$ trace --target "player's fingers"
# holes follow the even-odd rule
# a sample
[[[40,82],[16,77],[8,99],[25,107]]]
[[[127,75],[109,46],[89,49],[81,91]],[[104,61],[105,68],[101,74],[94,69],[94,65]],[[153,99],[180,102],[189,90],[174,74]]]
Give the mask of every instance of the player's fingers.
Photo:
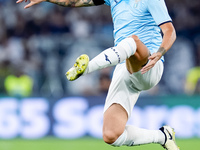
[[[152,66],[150,65],[147,66],[142,68],[141,71],[142,74],[146,73],[147,71],[151,69]]]
[[[153,65],[149,66],[147,68],[143,68],[141,71],[141,74],[144,74],[150,70],[153,66]]]
[[[36,3],[33,2],[31,2],[24,7],[26,9],[34,5]]]
[[[154,60],[151,60],[148,64],[143,67],[144,69],[149,68],[149,67],[154,66],[155,62]]]
[[[20,3],[24,1],[25,0],[20,0],[16,1],[16,3]]]
[[[158,56],[154,53],[153,55],[152,53],[152,55],[147,58],[151,60],[152,60],[156,57]]]
[[[146,69],[141,70],[141,74],[145,74],[146,72],[150,70],[150,68]]]
[[[148,64],[148,65],[143,67],[142,69],[144,70],[148,70],[148,69],[153,67],[155,65],[153,64]]]
[[[155,61],[151,60],[153,61],[151,61],[141,69],[141,73],[143,74],[150,70],[155,64]]]
[[[152,55],[148,57],[149,60],[153,60],[155,57],[156,56],[152,56]]]

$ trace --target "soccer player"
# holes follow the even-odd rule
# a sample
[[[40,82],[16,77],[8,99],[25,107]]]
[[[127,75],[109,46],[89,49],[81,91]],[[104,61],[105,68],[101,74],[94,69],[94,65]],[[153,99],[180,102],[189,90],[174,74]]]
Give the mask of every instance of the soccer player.
[[[126,124],[141,91],[150,89],[156,85],[160,81],[163,71],[163,64],[164,60],[163,55],[170,49],[176,38],[176,33],[166,7],[164,0],[30,0],[30,3],[24,7],[28,8],[35,4],[46,1],[60,5],[72,7],[91,6],[105,4],[110,6],[114,25],[114,32],[115,46],[105,50],[90,61],[87,55],[84,54],[77,58],[76,62],[72,68],[66,73],[68,80],[72,81],[84,74],[86,74],[102,68],[117,65],[114,72],[112,80],[105,103],[104,111],[103,138],[106,143],[115,146],[120,146],[124,145],[128,146],[132,146],[151,143],[158,143],[168,150],[179,150],[179,149],[175,142],[175,131],[169,126],[164,126],[157,130],[149,130],[140,128],[133,126],[127,126]],[[28,0],[18,0],[17,3],[20,3]],[[163,34],[163,38],[161,35],[161,30]]]

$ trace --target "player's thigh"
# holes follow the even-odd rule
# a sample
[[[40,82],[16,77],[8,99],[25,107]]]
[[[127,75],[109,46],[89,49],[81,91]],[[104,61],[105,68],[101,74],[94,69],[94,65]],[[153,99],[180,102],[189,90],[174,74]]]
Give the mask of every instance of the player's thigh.
[[[110,143],[114,142],[124,131],[128,118],[128,116],[127,112],[120,104],[114,103],[104,112],[103,129],[103,133],[104,141],[107,138],[112,141]]]
[[[136,43],[137,47],[135,54],[128,58],[126,61],[127,68],[130,73],[137,72],[148,62],[148,57],[150,56],[150,52],[146,46],[144,44],[136,35],[132,35],[132,37]]]

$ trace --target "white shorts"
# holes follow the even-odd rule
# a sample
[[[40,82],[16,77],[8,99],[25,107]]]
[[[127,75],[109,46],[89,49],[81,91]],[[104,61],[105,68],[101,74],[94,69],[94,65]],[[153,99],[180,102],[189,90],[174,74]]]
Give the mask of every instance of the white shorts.
[[[129,118],[131,115],[132,110],[135,104],[136,103],[140,93],[143,90],[147,90],[155,86],[160,80],[162,76],[164,67],[163,63],[160,59],[151,70],[150,69],[147,73],[143,74],[142,75],[140,71],[132,74],[129,73],[126,67],[126,63],[122,63],[117,65],[114,72],[111,84],[109,89],[104,108],[104,113],[112,104],[116,103],[119,104],[127,111],[128,115]]]

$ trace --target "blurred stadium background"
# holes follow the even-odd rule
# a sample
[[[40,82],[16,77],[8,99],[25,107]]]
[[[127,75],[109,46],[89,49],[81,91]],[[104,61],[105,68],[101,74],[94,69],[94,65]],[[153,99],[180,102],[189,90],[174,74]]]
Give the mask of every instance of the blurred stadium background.
[[[70,149],[74,150],[83,149],[115,149],[103,143],[101,135],[103,105],[112,74],[114,68],[109,68],[98,71],[83,77],[76,81],[72,82],[68,82],[65,77],[65,72],[73,65],[74,61],[80,54],[85,53],[92,58],[101,51],[109,47],[113,46],[112,22],[109,7],[105,6],[100,6],[88,8],[67,8],[47,3],[43,3],[26,10],[23,9],[25,4],[17,4],[11,0],[0,0],[0,114],[0,150],[30,150],[34,149],[45,150],[59,150]],[[169,124],[175,128],[176,133],[181,150],[199,150],[200,144],[200,8],[200,4],[199,0],[166,0],[167,6],[177,32],[177,39],[171,50],[166,54],[165,61],[165,69],[163,77],[160,83],[153,89],[142,93],[133,111],[133,114],[128,123],[141,127],[152,129],[156,129],[165,124]],[[134,147],[135,150],[155,150],[163,149],[158,145],[154,145],[149,145]],[[117,148],[118,149],[128,149],[127,147]]]

